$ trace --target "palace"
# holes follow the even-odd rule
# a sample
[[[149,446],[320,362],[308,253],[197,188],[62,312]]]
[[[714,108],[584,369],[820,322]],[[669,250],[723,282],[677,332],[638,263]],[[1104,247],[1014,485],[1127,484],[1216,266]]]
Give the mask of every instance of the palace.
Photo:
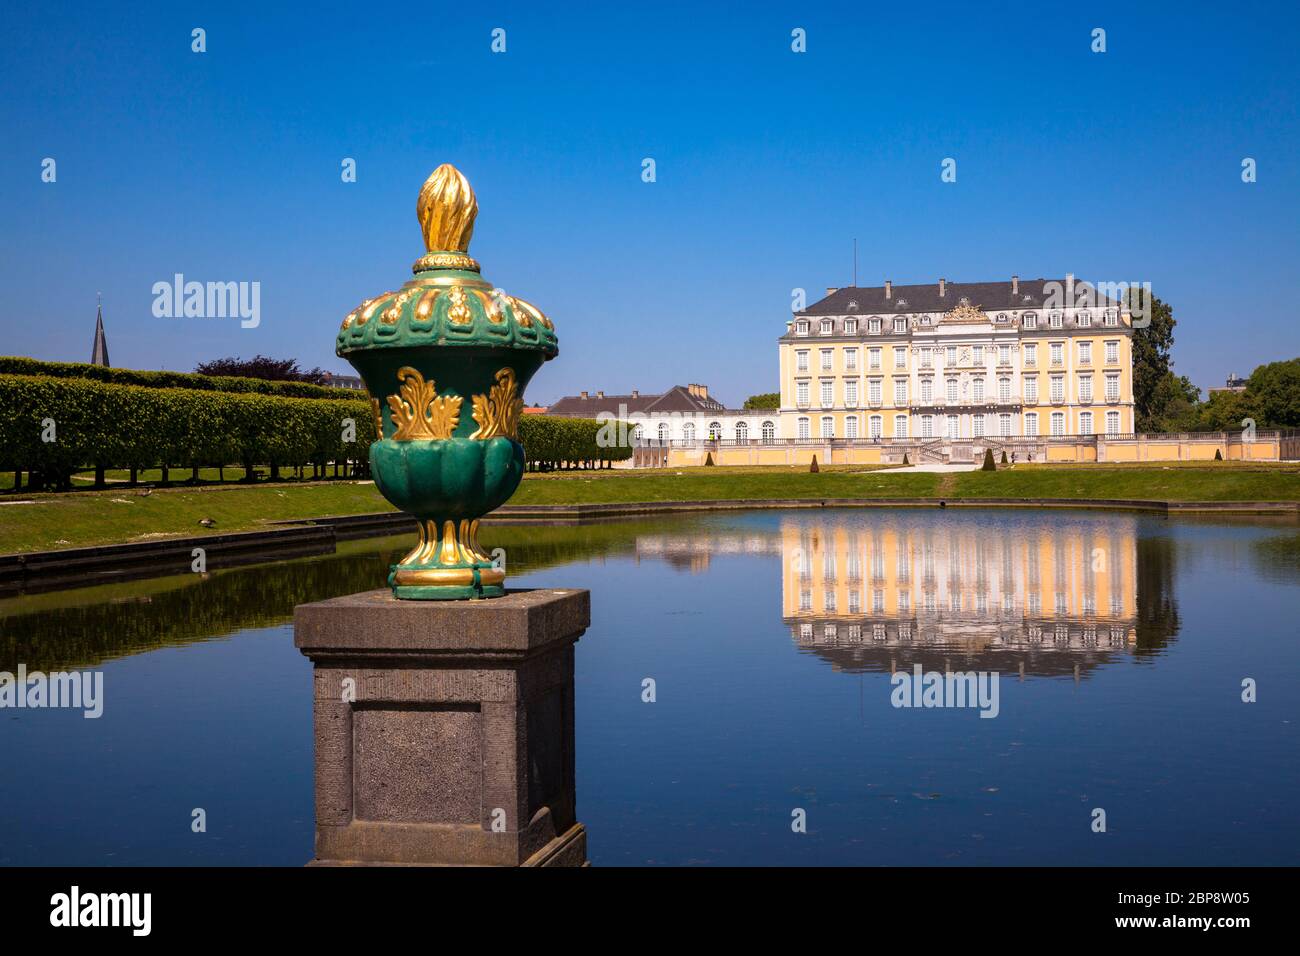
[[[1062,280],[954,283],[942,279],[931,285],[831,288],[824,299],[793,315],[780,341],[780,434],[784,439],[949,440],[1132,433],[1134,426],[1131,337],[1132,317],[1122,303],[1103,296],[1088,296],[1093,306],[1079,307],[1073,274]],[[1052,288],[1065,288],[1064,301],[1054,302]]]

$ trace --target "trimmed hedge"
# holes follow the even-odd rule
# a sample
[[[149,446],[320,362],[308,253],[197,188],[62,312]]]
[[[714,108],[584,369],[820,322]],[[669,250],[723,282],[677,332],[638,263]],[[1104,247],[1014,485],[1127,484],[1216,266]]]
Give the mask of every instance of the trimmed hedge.
[[[0,356],[0,375],[46,376],[56,378],[79,378],[113,384],[134,385],[157,388],[174,388],[235,393],[249,393],[288,397],[336,400],[359,395],[355,390],[315,385],[310,383],[278,381],[228,376],[211,376],[194,373],[138,370],[106,367],[83,363],[48,362],[24,357]]]
[[[591,467],[631,458],[633,450],[631,442],[627,440],[632,431],[625,422],[600,422],[595,420],[534,415],[522,415],[519,424],[519,439],[525,450],[525,459],[530,470],[549,470],[558,468],[583,466]]]
[[[241,461],[250,471],[254,465],[268,463],[274,468],[348,459],[366,461],[375,430],[368,402],[358,399],[308,399],[175,388],[150,388],[66,378],[0,375],[0,469],[37,472],[46,487],[69,488],[71,473],[84,467],[123,468],[222,466]],[[355,425],[355,443],[343,442],[344,418],[351,418]],[[41,440],[46,418],[54,420],[55,442]]]
[[[273,469],[354,459],[364,472],[375,431],[369,401],[362,399],[312,399],[179,388],[154,388],[70,378],[0,374],[0,470],[34,472],[38,486],[67,489],[73,472],[89,467],[101,469],[192,468],[242,463],[249,474],[256,465],[269,464]],[[522,416],[519,435],[532,470],[578,466],[595,467],[632,456],[631,443],[601,447],[605,439],[630,435],[625,423],[601,423],[593,420]],[[344,418],[354,421],[355,443],[343,442]],[[55,442],[41,440],[46,418],[54,420]]]

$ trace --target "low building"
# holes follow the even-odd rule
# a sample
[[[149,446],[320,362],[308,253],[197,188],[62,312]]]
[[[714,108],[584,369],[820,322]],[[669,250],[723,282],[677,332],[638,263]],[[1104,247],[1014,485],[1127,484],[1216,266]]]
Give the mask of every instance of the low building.
[[[351,375],[328,372],[324,372],[324,378],[325,380],[323,384],[328,387],[342,388],[361,391],[365,391],[365,386],[363,381],[358,375]]]
[[[562,398],[548,408],[546,414],[554,416],[627,421],[632,427],[632,439],[641,446],[664,448],[713,441],[775,440],[778,428],[778,412],[774,410],[729,409],[709,393],[707,384],[676,385],[663,393],[643,393],[635,389],[627,394],[607,394],[603,391],[587,392]]]
[[[1247,379],[1238,376],[1234,373],[1230,373],[1226,380],[1226,385],[1217,387],[1210,387],[1207,391],[1211,394],[1222,392],[1233,392],[1237,393],[1245,391],[1247,386]]]

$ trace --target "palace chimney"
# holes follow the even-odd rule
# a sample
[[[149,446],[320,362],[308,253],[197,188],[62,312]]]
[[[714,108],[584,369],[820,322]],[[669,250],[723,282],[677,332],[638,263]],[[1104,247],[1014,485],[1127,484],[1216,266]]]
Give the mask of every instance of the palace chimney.
[[[596,392],[596,396],[598,399],[602,399],[606,396],[602,389]]]
[[[828,297],[838,291],[838,287],[826,287],[826,294]]]
[[[892,299],[892,285],[891,281],[887,279],[884,284],[884,297],[887,301]]]
[[[588,391],[584,390],[580,392],[580,398],[584,400],[588,399],[589,396]]]
[[[1066,303],[1067,307],[1074,305],[1074,291],[1075,277],[1073,273],[1066,274]]]
[[[1012,295],[1018,295],[1018,276],[1014,274],[1011,278],[1011,287]]]
[[[942,277],[939,281],[939,296],[942,298],[946,296],[946,279]]]

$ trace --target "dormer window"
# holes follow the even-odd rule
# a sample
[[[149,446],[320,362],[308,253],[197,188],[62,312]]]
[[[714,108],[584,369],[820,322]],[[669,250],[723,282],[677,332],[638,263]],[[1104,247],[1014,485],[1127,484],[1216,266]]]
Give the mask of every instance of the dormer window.
[[[1104,321],[1105,325],[1113,327],[1118,325],[1118,313],[1116,309],[1111,308],[1104,311]]]
[[[1054,310],[1049,313],[1049,324],[1051,328],[1061,328],[1063,323],[1063,313],[1058,310]]]
[[[906,299],[901,298],[896,302],[900,308],[906,307],[908,303]]]
[[[1024,329],[1036,329],[1037,325],[1037,313],[1030,311],[1032,312],[1027,312],[1022,315],[1022,324]]]
[[[1084,328],[1090,327],[1091,323],[1091,314],[1086,310],[1082,310],[1077,313],[1076,317],[1077,327]]]
[[[881,319],[877,318],[871,318],[868,322],[868,330],[870,334],[879,334],[881,331]]]
[[[806,320],[799,320],[796,324],[796,335],[807,335],[809,332],[809,322]]]
[[[932,324],[931,316],[928,314],[923,314],[920,321],[922,325],[928,326]]]
[[[834,323],[832,319],[822,319],[820,325],[820,334],[825,335],[832,334]]]
[[[857,334],[858,328],[858,320],[855,318],[851,318],[844,321],[844,330],[845,334],[852,335]]]
[[[996,318],[997,323],[1005,323],[1008,321],[1008,317],[1006,313],[999,313]]]
[[[902,317],[895,317],[893,324],[894,333],[898,334],[907,333],[907,319]]]
[[[859,308],[857,300],[851,300],[848,302],[847,309],[850,311],[855,311]]]

